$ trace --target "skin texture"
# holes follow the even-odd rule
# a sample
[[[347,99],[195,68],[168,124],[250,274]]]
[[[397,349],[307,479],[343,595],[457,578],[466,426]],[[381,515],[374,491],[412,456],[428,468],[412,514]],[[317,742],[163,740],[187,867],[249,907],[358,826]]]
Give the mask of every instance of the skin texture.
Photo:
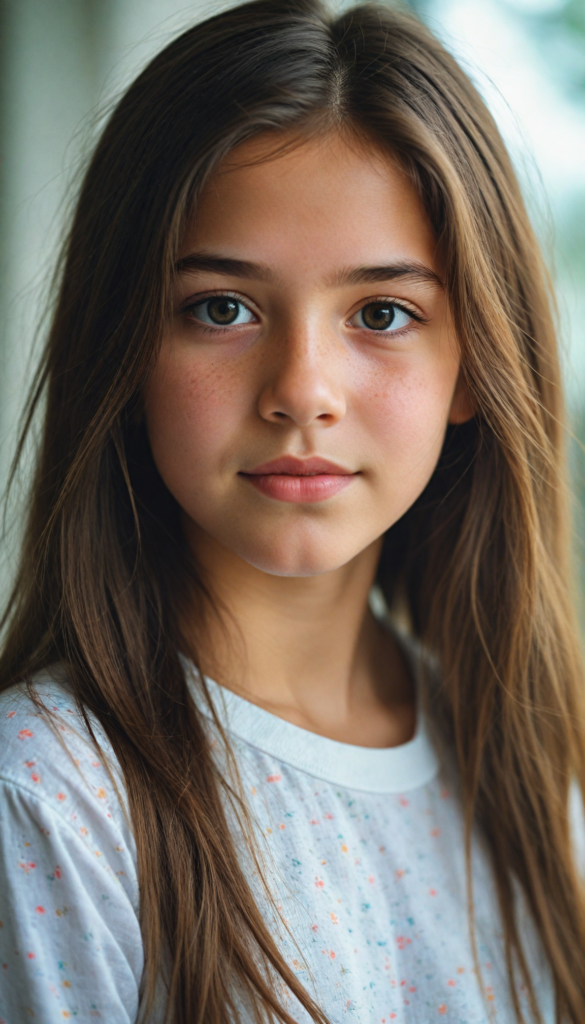
[[[402,172],[386,157],[337,135],[303,143],[275,157],[273,139],[261,138],[239,147],[209,181],[185,237],[176,285],[175,311],[146,392],[147,425],[155,463],[183,511],[187,539],[212,586],[233,615],[232,646],[211,629],[204,645],[204,668],[218,680],[275,713],[312,731],[364,746],[389,746],[408,741],[414,729],[414,698],[406,667],[393,639],[376,624],[366,604],[385,531],[409,508],[427,484],[439,457],[448,421],[461,422],[473,414],[467,397],[458,381],[459,357],[431,227],[417,196]],[[258,465],[285,455],[326,458],[352,474],[349,484],[330,497],[312,502],[279,500],[259,490],[246,475]],[[376,331],[365,327],[359,310],[377,300],[395,300],[425,322],[395,310],[397,331]],[[242,303],[234,326],[215,327],[200,320],[210,309],[194,303],[226,292]],[[243,267],[201,265],[201,253],[261,265],[262,275]],[[396,276],[389,269],[358,277],[358,268],[415,265],[422,273]]]

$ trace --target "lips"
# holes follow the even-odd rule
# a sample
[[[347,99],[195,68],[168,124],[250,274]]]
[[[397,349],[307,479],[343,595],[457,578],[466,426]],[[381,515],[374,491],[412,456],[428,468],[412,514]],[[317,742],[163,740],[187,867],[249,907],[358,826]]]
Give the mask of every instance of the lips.
[[[318,457],[303,459],[292,456],[283,456],[277,459],[258,465],[253,469],[239,474],[258,490],[266,496],[281,501],[296,503],[318,502],[333,496],[351,484],[359,474],[328,460]]]
[[[330,461],[317,457],[303,459],[292,456],[284,456],[275,460],[264,463],[245,473],[244,475],[272,475],[311,476],[322,474],[346,476],[353,475],[352,471],[338,465]]]

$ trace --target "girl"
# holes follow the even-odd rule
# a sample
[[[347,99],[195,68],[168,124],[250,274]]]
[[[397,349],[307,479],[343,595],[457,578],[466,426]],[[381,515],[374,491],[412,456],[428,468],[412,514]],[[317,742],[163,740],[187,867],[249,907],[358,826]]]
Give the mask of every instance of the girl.
[[[28,418],[42,408],[44,425],[20,570],[8,612],[0,673],[2,689],[2,1019],[9,1024],[66,1019],[224,1024],[234,1021],[486,1022],[585,1021],[585,907],[575,854],[580,817],[568,807],[585,782],[582,672],[570,595],[559,372],[546,278],[506,151],[486,107],[456,63],[413,15],[369,4],[334,18],[315,0],[257,0],[199,24],[170,44],[135,81],[112,114],[87,171],[66,250],[53,323]]]

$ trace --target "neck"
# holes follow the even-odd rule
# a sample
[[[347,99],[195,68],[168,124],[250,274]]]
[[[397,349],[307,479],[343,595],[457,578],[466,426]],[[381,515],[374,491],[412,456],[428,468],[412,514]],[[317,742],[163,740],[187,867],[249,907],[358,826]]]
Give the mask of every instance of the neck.
[[[302,727],[339,740],[366,746],[391,746],[409,739],[414,727],[414,704],[408,672],[394,640],[375,620],[369,609],[368,598],[380,554],[381,540],[374,543],[341,568],[315,577],[276,577],[255,568],[191,523],[187,525],[187,537],[213,594],[225,612],[220,623],[212,619],[206,626],[206,636],[197,645],[202,671],[245,698]]]

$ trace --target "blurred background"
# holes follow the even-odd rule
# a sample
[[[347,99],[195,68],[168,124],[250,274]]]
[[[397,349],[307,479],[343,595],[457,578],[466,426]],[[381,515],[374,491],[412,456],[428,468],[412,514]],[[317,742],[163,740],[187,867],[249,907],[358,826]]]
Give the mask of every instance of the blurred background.
[[[231,4],[215,0],[11,0],[0,0],[0,490],[2,494],[14,446],[17,426],[42,339],[41,319],[49,291],[49,278],[81,169],[109,106],[151,56],[183,28]],[[465,67],[491,107],[510,149],[557,286],[563,355],[572,431],[585,443],[585,0],[412,0],[412,4]],[[577,441],[571,443],[572,478],[575,496],[576,556],[584,564],[580,549],[585,547],[585,456]],[[0,591],[4,593],[10,566],[5,561]],[[13,537],[4,547],[5,559],[15,549]]]

